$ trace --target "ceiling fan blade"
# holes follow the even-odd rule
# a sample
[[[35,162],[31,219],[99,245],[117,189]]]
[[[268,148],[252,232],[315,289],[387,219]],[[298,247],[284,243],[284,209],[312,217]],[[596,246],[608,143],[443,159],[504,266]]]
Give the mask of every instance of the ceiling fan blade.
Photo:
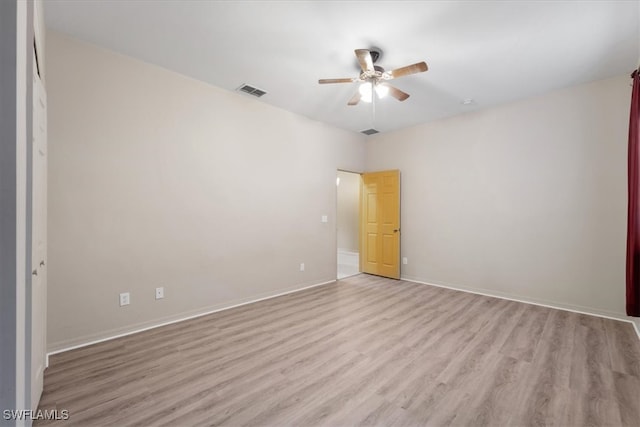
[[[396,69],[388,72],[389,78],[392,79],[401,77],[422,72],[428,71],[428,65],[424,62],[418,63]]]
[[[400,101],[403,101],[407,99],[410,95],[397,88],[387,84],[384,85],[387,86],[389,90],[389,94],[395,98]]]
[[[350,106],[354,106],[358,104],[361,98],[361,95],[359,91],[357,91],[347,104]]]
[[[374,72],[373,61],[369,50],[365,49],[356,49],[355,53],[358,59],[360,65],[363,71],[367,71]]]
[[[321,79],[318,81],[320,85],[321,84],[340,83],[351,83],[355,81],[355,79],[353,78],[339,78],[335,79]]]

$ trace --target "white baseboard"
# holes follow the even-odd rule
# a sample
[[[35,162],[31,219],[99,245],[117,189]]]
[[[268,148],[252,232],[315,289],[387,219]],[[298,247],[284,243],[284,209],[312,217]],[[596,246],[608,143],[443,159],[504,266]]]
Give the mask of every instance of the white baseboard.
[[[97,339],[91,339],[80,343],[67,346],[51,351],[46,354],[46,366],[49,367],[49,356],[111,340],[164,326],[200,317],[218,312],[278,297],[325,285],[336,282],[336,279],[314,284],[291,290],[289,290],[270,295],[249,300],[225,306],[217,306],[214,308],[208,308],[196,313],[185,315],[166,321],[161,320],[148,326],[136,327],[128,331],[113,334]]]
[[[162,321],[146,326],[135,328],[127,331],[106,336],[101,338],[88,340],[80,343],[67,346],[48,352],[46,356],[46,366],[49,367],[49,356],[126,336],[191,319],[249,304],[325,285],[336,282],[334,280],[327,281],[254,299],[226,306],[212,308],[166,321]],[[636,321],[628,319],[614,313],[609,314],[595,311],[582,307],[571,307],[550,303],[530,300],[519,297],[495,293],[484,290],[475,290],[446,284],[431,283],[407,277],[402,277],[401,279],[409,282],[444,288],[524,303],[589,315],[632,323],[636,333],[640,340],[640,319]]]
[[[349,250],[351,249],[338,248],[337,251],[338,254],[352,255],[356,256],[360,255],[358,251]]]
[[[544,302],[527,299],[520,297],[482,290],[478,290],[447,284],[442,284],[426,282],[408,277],[401,277],[401,280],[421,284],[443,288],[502,299],[529,304],[555,309],[567,311],[571,312],[627,322],[632,324],[640,341],[640,322],[632,320],[616,313],[609,313],[590,309],[586,307],[571,306],[551,303],[546,301]]]
[[[359,254],[358,252],[354,252],[343,250],[338,250],[337,255],[338,263],[349,264],[358,264],[359,262]]]

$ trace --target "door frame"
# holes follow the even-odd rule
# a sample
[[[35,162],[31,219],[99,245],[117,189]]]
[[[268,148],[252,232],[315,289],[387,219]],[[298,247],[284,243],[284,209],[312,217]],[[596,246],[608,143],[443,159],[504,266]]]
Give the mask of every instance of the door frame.
[[[401,213],[402,199],[401,195],[402,191],[401,180],[401,173],[400,169],[387,169],[378,171],[366,172],[358,172],[347,169],[338,168],[336,172],[343,172],[357,174],[360,178],[360,185],[358,197],[358,239],[359,261],[358,269],[360,274],[363,272],[362,263],[362,256],[363,250],[362,246],[363,222],[363,207],[363,197],[362,178],[363,174],[368,173],[385,172],[393,170],[398,172],[398,258],[398,279],[400,279],[402,272],[401,227]],[[334,254],[337,254],[338,246],[338,185],[336,185],[336,191],[335,196],[336,204],[334,217],[336,218]],[[334,259],[336,262],[336,278],[338,269],[336,256]]]
[[[28,102],[28,113],[30,118],[27,128],[29,134],[27,150],[27,161],[28,167],[27,174],[28,186],[27,201],[28,205],[27,212],[28,223],[27,228],[27,249],[26,253],[28,269],[26,273],[28,278],[26,301],[25,326],[25,343],[28,349],[25,360],[25,399],[27,403],[25,407],[35,410],[38,406],[42,390],[35,380],[33,369],[33,364],[36,357],[42,359],[42,377],[44,377],[44,371],[48,366],[48,358],[46,344],[46,315],[47,309],[46,277],[42,277],[48,268],[39,266],[39,260],[33,258],[34,245],[33,247],[34,229],[37,215],[34,211],[33,201],[35,186],[43,184],[35,182],[36,165],[33,160],[38,148],[34,143],[36,118],[42,113],[35,111],[39,106],[33,101],[36,94],[39,99],[44,97],[44,120],[45,132],[44,136],[45,146],[47,141],[47,109],[46,92],[44,78],[44,28],[43,11],[39,2],[32,2],[32,33],[29,34],[28,45],[32,52],[28,78],[30,85],[30,90],[27,94]],[[34,292],[34,286],[44,287],[43,294],[41,300],[44,319],[43,325],[34,324],[34,309],[38,308],[34,303],[36,296]],[[35,356],[33,343],[35,327],[41,329],[39,333],[43,339],[42,348],[43,354]],[[47,166],[39,172],[45,174],[41,178],[45,181],[44,188],[44,218],[42,218],[45,235],[47,227],[46,208],[47,198],[46,194]],[[34,282],[32,274],[33,270],[38,270],[39,277]],[[46,257],[46,238],[43,256]],[[48,157],[48,147],[44,152]]]
[[[337,173],[341,172],[354,174],[359,176],[360,184],[359,182],[358,205],[358,225],[357,229],[358,239],[358,248],[359,254],[361,250],[360,246],[361,238],[360,219],[361,211],[361,186],[362,174],[365,173],[347,169],[339,168],[336,171],[336,180],[337,178]],[[335,223],[334,238],[335,236],[334,255],[338,253],[338,197],[339,186],[336,181],[336,184],[335,201],[336,199],[334,218],[336,218]],[[336,278],[337,280],[338,272],[337,257],[334,256],[334,260],[336,261]],[[361,265],[359,260],[358,265],[358,273],[362,273]]]

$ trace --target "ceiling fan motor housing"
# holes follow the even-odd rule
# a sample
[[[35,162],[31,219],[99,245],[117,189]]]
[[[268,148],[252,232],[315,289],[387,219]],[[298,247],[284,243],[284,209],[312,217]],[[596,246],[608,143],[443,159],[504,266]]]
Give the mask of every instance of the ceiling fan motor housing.
[[[369,49],[372,60],[373,63],[377,63],[376,62],[382,54],[382,50],[376,47],[373,47]]]
[[[386,70],[382,67],[374,64],[374,71],[363,71],[360,76],[360,81],[373,81],[377,82],[380,80],[385,80],[386,76],[384,74]]]

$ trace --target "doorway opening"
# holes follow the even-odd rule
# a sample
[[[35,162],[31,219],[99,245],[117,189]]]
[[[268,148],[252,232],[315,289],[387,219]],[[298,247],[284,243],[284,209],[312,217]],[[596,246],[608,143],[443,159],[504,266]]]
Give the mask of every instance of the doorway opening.
[[[337,213],[336,217],[337,233],[337,278],[340,279],[358,274],[360,273],[360,264],[359,243],[360,235],[359,230],[360,226],[359,219],[360,190],[361,180],[360,174],[351,172],[338,170],[336,179],[337,191]]]

